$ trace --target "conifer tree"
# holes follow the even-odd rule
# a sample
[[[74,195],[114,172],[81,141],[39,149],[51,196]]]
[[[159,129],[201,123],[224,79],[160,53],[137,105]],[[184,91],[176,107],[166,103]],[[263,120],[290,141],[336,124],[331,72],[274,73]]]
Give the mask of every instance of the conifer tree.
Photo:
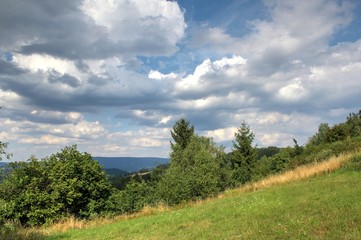
[[[176,145],[181,148],[180,149],[184,150],[190,141],[191,138],[194,134],[194,126],[190,126],[190,125],[189,121],[188,121],[183,118],[176,122],[171,131],[171,135],[174,141],[174,143],[171,142],[171,146],[173,151]]]
[[[257,153],[256,148],[252,146],[254,139],[254,133],[249,129],[251,128],[243,121],[240,127],[235,134],[235,141],[233,141],[233,150],[231,156],[231,158],[234,170],[233,178],[236,182],[243,183],[251,180],[257,157]]]

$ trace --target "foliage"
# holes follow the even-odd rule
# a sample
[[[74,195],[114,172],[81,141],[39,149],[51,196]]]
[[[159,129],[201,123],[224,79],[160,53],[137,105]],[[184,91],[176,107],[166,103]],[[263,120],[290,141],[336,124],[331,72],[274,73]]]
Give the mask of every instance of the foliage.
[[[318,132],[316,134],[309,139],[309,145],[316,145],[328,142],[328,136],[330,129],[329,125],[326,123],[322,123],[319,125]]]
[[[282,150],[283,149],[273,146],[268,146],[270,147],[262,148],[257,148],[257,160],[259,160],[263,157],[265,156],[266,157],[270,157],[276,154]]]
[[[302,146],[299,146],[297,140],[293,138],[294,146],[293,151],[292,149],[291,156],[293,157],[300,156],[302,153],[304,149]]]
[[[319,129],[317,133],[309,139],[308,145],[317,145],[326,143],[330,143],[344,140],[348,138],[361,136],[361,110],[357,113],[350,113],[345,122],[336,124],[331,127],[326,123],[322,123],[319,127]]]
[[[8,145],[8,143],[5,143],[0,141],[0,162],[3,158],[4,155],[5,157],[5,158],[9,160],[11,158],[12,154],[7,152],[6,153],[6,149]]]
[[[360,109],[358,113],[350,113],[348,117],[347,118],[346,123],[348,127],[348,132],[350,133],[351,137],[354,137],[361,136],[361,111]]]
[[[11,220],[19,221],[23,225],[37,225],[53,221],[67,215],[74,215],[78,217],[89,217],[100,212],[105,207],[105,202],[110,194],[110,185],[102,168],[88,153],[80,153],[75,146],[65,148],[60,152],[40,161],[33,156],[26,162],[9,163],[11,170],[3,181],[0,186],[0,199],[7,203],[0,206],[0,221]]]
[[[62,211],[66,212],[73,215],[81,217],[88,217],[101,211],[104,206],[106,200],[110,194],[110,185],[103,169],[96,160],[93,160],[91,155],[87,153],[80,153],[75,146],[64,148],[61,152],[52,155],[46,162],[48,164],[50,185],[53,194],[57,196],[57,201],[62,204]]]
[[[257,157],[257,152],[256,148],[252,146],[255,134],[251,131],[249,126],[244,122],[240,126],[235,134],[235,141],[233,141],[233,146],[234,148],[232,152],[229,156],[234,170],[233,174],[233,178],[236,183],[242,183],[242,184],[251,180]]]
[[[215,195],[221,191],[223,186],[222,179],[225,179],[223,170],[220,168],[225,155],[223,147],[219,147],[209,138],[201,137],[194,135],[184,150],[179,149],[172,154],[171,163],[164,176],[160,181],[158,187],[158,193],[163,201],[171,205],[180,203],[184,201],[204,198]]]
[[[160,211],[147,217],[139,217],[100,226],[63,232],[57,232],[50,235],[49,239],[187,239],[336,239],[361,239],[361,215],[356,213],[361,213],[361,188],[355,186],[359,185],[361,175],[360,172],[352,172],[346,171],[342,173],[338,172],[324,176],[319,176],[303,181],[299,181],[279,187],[272,187],[253,192],[244,192],[239,190],[231,191],[221,198],[212,199],[203,204],[197,204],[181,209],[177,208],[170,211]]]
[[[143,181],[139,182],[135,180],[132,180],[126,185],[124,190],[114,190],[112,194],[107,201],[104,213],[109,216],[120,214],[129,213],[134,212],[140,210],[145,206],[150,204],[150,199],[154,194],[150,187],[152,187]]]
[[[171,135],[174,141],[174,143],[171,142],[171,147],[172,149],[176,148],[185,149],[188,144],[189,143],[191,138],[194,134],[194,126],[190,126],[190,122],[182,118],[176,122],[171,131]]]
[[[216,195],[227,188],[264,178],[269,175],[282,172],[309,163],[323,161],[330,157],[361,149],[361,110],[358,114],[351,113],[345,122],[330,126],[326,124],[321,124],[317,133],[303,146],[298,145],[297,141],[293,138],[294,146],[283,148],[272,147],[257,149],[253,144],[255,135],[244,121],[236,131],[232,153],[225,154],[223,146],[219,146],[210,138],[194,135],[194,126],[190,126],[189,122],[183,119],[177,121],[171,132],[174,142],[171,143],[170,163],[156,168],[151,171],[146,170],[123,177],[111,179],[113,185],[119,189],[112,188],[107,177],[102,168],[89,154],[79,152],[75,146],[67,147],[60,152],[42,160],[31,157],[27,162],[11,163],[5,179],[0,184],[0,225],[12,220],[15,224],[30,225],[37,225],[50,222],[71,215],[80,218],[88,218],[102,214],[110,216],[138,211],[147,205],[154,206],[160,203],[173,205],[192,200],[197,200]],[[359,157],[344,169],[360,170]],[[1,154],[5,155],[6,144],[0,143]]]

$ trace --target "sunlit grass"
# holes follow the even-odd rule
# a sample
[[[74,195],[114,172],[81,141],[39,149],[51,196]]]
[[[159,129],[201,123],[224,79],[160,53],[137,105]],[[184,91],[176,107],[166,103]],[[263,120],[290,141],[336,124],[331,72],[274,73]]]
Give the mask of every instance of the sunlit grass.
[[[300,166],[293,170],[287,171],[283,173],[272,175],[266,178],[256,182],[247,184],[237,189],[229,191],[232,192],[247,192],[270,187],[272,186],[279,185],[312,177],[313,176],[322,174],[326,173],[330,173],[340,168],[342,164],[349,160],[353,155],[361,154],[361,152],[356,153],[351,153],[333,157],[326,161],[313,163],[308,165]]]
[[[69,218],[52,225],[38,229],[19,229],[16,234],[8,235],[8,239],[191,239],[242,239],[246,238],[265,239],[287,239],[287,237],[299,239],[309,238],[316,239],[341,239],[332,236],[338,236],[342,239],[361,239],[360,230],[354,225],[361,226],[361,214],[355,215],[355,211],[361,213],[361,205],[358,201],[361,197],[361,189],[353,187],[360,184],[361,175],[360,171],[338,171],[337,173],[325,175],[322,173],[331,173],[338,169],[353,156],[361,156],[361,152],[331,158],[327,161],[299,167],[281,174],[271,176],[258,182],[250,183],[237,189],[229,190],[217,197],[196,202],[183,204],[172,208],[165,205],[160,205],[156,207],[146,207],[138,213],[118,216],[113,218],[99,218],[89,221]],[[349,235],[341,236],[347,230]],[[310,178],[317,175],[324,175],[315,178]]]
[[[299,181],[254,192],[243,193],[211,201],[206,204],[191,206],[181,209],[156,213],[151,215],[116,222],[86,229],[71,230],[63,233],[54,233],[45,239],[361,239],[361,222],[361,204],[359,200],[361,196],[361,189],[356,187],[360,182],[361,172],[349,172],[337,173],[317,177],[307,180]]]
[[[330,173],[336,170],[355,154],[349,154],[332,158],[328,161],[301,167],[285,173],[273,176],[258,182],[252,183],[238,189],[227,191],[218,198],[204,200],[199,202],[173,208],[162,206],[155,208],[148,207],[136,214],[121,216],[114,219],[99,219],[95,221],[83,222],[72,219],[42,230],[43,236],[48,236],[44,239],[361,239],[361,213],[361,204],[359,200],[361,196],[361,188],[354,188],[360,185],[361,171],[343,171],[311,178],[310,177],[324,173]]]

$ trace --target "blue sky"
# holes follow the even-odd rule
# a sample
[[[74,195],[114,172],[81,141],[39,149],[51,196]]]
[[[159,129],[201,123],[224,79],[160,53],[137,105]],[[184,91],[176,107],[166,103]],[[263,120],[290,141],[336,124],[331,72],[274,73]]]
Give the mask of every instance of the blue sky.
[[[13,153],[13,160],[26,160],[32,154],[38,157],[45,157],[68,145],[77,144],[80,150],[89,152],[94,156],[143,156],[168,157],[171,126],[181,117],[187,118],[195,127],[198,134],[210,137],[230,150],[235,131],[243,121],[247,122],[256,135],[255,142],[258,146],[285,146],[293,144],[292,137],[302,144],[317,130],[320,123],[327,122],[331,124],[343,121],[349,113],[360,110],[361,70],[361,3],[356,0],[325,0],[297,1],[269,0],[265,1],[237,0],[216,1],[194,0],[167,1],[163,0],[83,0],[77,0],[53,2],[29,0],[25,1],[1,0],[0,16],[0,105],[4,107],[0,113],[0,141],[9,143],[9,151]]]

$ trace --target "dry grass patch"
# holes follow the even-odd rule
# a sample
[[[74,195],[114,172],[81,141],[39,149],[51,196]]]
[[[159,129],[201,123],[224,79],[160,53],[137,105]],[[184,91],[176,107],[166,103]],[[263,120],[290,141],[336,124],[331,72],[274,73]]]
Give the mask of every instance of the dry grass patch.
[[[141,211],[135,213],[119,215],[115,217],[107,217],[97,218],[90,220],[84,220],[78,219],[74,217],[67,218],[60,221],[49,226],[40,228],[24,229],[24,231],[34,232],[41,233],[45,235],[49,235],[55,232],[65,232],[72,229],[82,229],[91,228],[96,226],[100,226],[112,223],[131,219],[151,215],[162,212],[169,211],[172,209],[164,204],[159,204],[155,207],[145,206]]]
[[[227,195],[233,192],[248,192],[255,191],[261,189],[279,185],[300,180],[309,178],[318,175],[326,173],[330,173],[338,169],[353,156],[356,154],[361,154],[361,151],[357,151],[359,152],[353,153],[345,154],[338,156],[333,157],[326,161],[310,164],[298,167],[296,169],[288,171],[275,175],[270,176],[262,180],[255,182],[247,184],[237,189],[231,190],[224,193]]]

